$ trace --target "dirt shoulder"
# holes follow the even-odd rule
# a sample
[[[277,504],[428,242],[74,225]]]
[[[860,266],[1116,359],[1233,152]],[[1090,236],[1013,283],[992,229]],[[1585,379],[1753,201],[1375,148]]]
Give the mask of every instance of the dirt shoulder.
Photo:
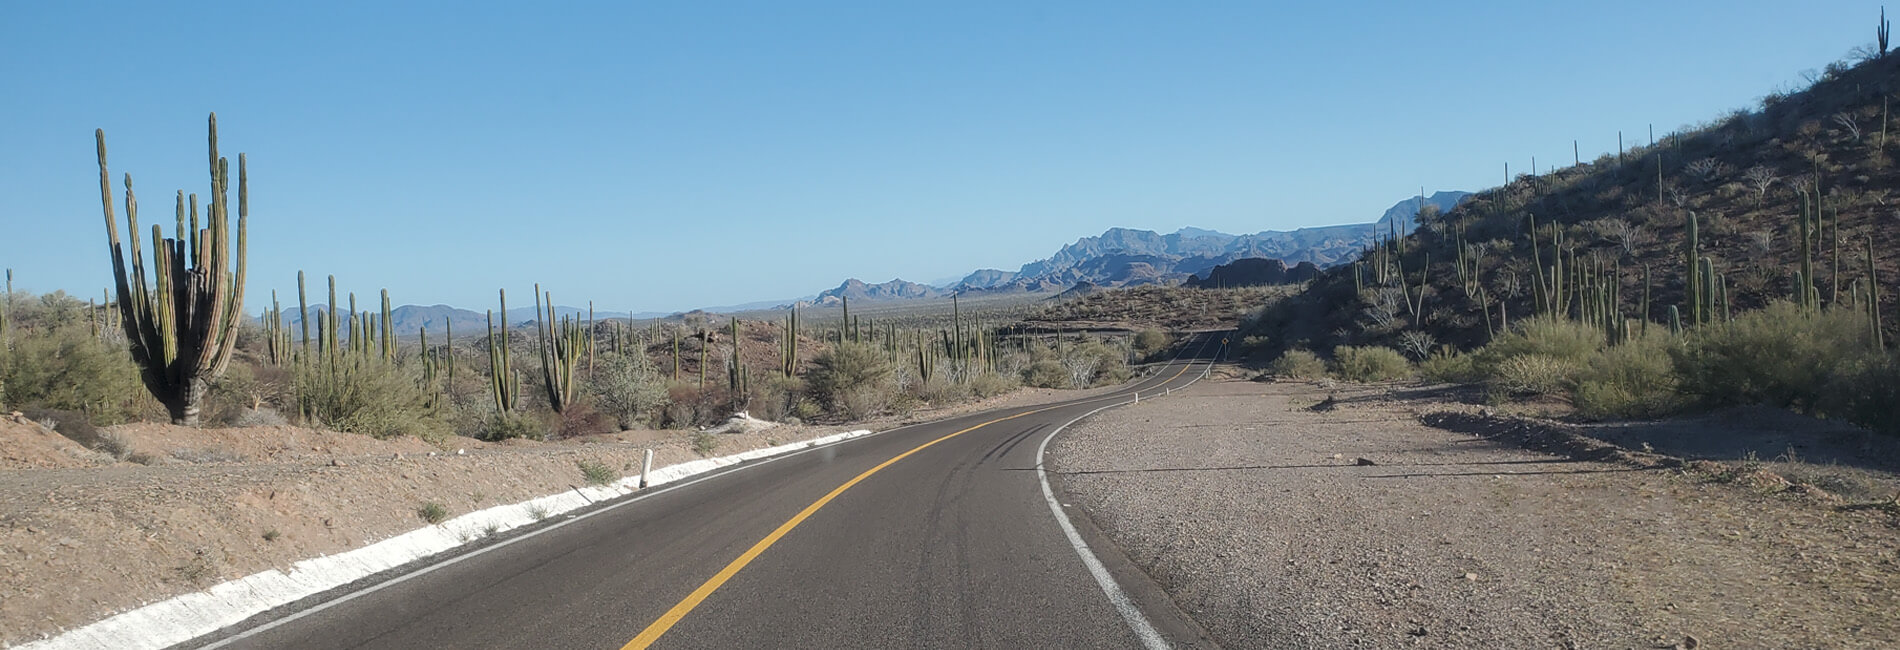
[[[1226,380],[1203,383],[1177,395],[1103,413],[1070,429],[1051,448],[1059,481],[1107,534],[1225,646],[1279,648],[1396,647],[1775,647],[1878,648],[1900,643],[1900,512],[1784,482],[1763,463],[1684,460],[1610,445],[1581,435],[1590,430],[1499,418],[1421,391]],[[1900,486],[1891,472],[1855,467],[1849,473],[1869,493]],[[1669,427],[1721,427],[1720,418]]]
[[[565,491],[586,484],[579,463],[599,463],[623,475],[636,475],[646,448],[655,449],[656,468],[702,458],[689,431],[630,431],[551,443],[520,441],[496,444],[456,437],[437,447],[414,439],[376,440],[363,436],[285,426],[203,430],[144,423],[74,434],[107,453],[79,444],[32,421],[0,415],[0,550],[0,647],[42,638],[145,604],[272,568],[287,569],[297,561],[351,550],[428,525],[418,511],[427,503],[440,504],[448,517]],[[1026,389],[988,400],[871,421],[827,426],[780,426],[753,432],[716,434],[713,455],[726,455],[858,429],[877,430],[992,408],[1055,402],[1114,389],[1083,391]]]

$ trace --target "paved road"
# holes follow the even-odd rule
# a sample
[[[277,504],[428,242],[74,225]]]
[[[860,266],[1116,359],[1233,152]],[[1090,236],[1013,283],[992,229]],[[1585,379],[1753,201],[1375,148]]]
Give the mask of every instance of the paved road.
[[[1203,633],[1091,526],[1082,512],[1064,507],[1078,532],[1068,534],[1050,506],[1037,465],[1040,446],[1056,428],[1091,411],[1187,384],[1205,369],[1205,359],[1183,359],[1116,393],[1062,404],[1005,409],[917,425],[729,469],[706,479],[636,494],[631,502],[329,604],[273,624],[223,642],[233,648],[619,648],[898,648],[902,647],[1089,648],[1212,646]],[[1099,580],[1071,539],[1081,539],[1106,573]],[[1209,337],[1188,346],[1195,355],[1213,355],[1219,340]],[[1123,591],[1125,607],[1117,609],[1103,581]],[[1155,631],[1146,641],[1133,630],[1145,623]]]

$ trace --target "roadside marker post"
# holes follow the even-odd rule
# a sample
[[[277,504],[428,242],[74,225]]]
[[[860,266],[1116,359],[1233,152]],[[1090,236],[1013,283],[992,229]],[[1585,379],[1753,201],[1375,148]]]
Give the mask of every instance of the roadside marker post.
[[[648,476],[651,470],[654,457],[654,451],[650,448],[644,450],[642,469],[640,476],[639,486],[642,490],[649,486]]]

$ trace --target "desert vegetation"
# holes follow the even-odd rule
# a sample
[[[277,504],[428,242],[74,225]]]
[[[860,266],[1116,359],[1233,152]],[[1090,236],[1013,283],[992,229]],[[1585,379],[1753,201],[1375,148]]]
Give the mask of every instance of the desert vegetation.
[[[1024,315],[1025,326],[1043,330],[1068,329],[1157,329],[1169,331],[1231,328],[1251,317],[1261,304],[1298,290],[1291,286],[1276,286],[1233,288],[1196,288],[1180,286],[1141,285],[1132,287],[1099,290],[1071,298],[1050,302]]]
[[[154,224],[146,248],[131,176],[116,196],[103,131],[96,134],[102,200],[115,287],[86,303],[62,292],[37,296],[13,290],[10,270],[0,318],[0,406],[102,425],[163,417],[184,426],[298,424],[383,438],[409,436],[437,442],[457,433],[487,440],[576,436],[635,428],[681,428],[718,423],[739,411],[774,420],[848,421],[995,396],[1025,385],[1073,389],[1126,380],[1133,341],[1073,334],[1032,333],[1008,326],[1028,308],[1019,302],[985,301],[971,310],[956,296],[928,308],[854,313],[848,299],[814,323],[795,305],[776,322],[695,313],[645,322],[558,313],[552,291],[535,285],[532,318],[510,320],[507,291],[501,290],[485,331],[395,331],[389,291],[377,291],[367,306],[330,276],[317,288],[299,271],[294,306],[285,307],[274,290],[261,319],[244,315],[249,187],[246,157],[239,155],[234,184],[230,162],[218,155],[216,115],[209,120],[209,196],[176,192],[173,236]],[[1140,341],[1143,356],[1160,354],[1169,337],[1159,331]],[[717,441],[694,443],[709,454]]]
[[[1305,293],[1269,306],[1247,329],[1247,352],[1278,375],[1312,376],[1316,350],[1333,350],[1333,373],[1353,380],[1418,375],[1430,380],[1481,383],[1496,397],[1553,396],[1570,401],[1585,418],[1640,418],[1733,404],[1767,404],[1900,433],[1900,413],[1892,407],[1900,365],[1887,345],[1897,235],[1890,199],[1900,183],[1889,148],[1890,112],[1900,63],[1869,47],[1860,61],[1831,64],[1804,91],[1768,94],[1757,110],[1743,110],[1589,161],[1514,177],[1447,212],[1423,211],[1414,234],[1391,233],[1352,262],[1326,271]],[[1368,355],[1375,355],[1395,372],[1370,372]]]

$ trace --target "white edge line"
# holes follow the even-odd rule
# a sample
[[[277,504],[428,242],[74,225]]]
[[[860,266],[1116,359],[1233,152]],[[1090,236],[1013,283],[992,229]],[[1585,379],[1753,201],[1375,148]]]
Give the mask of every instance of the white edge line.
[[[449,530],[460,522],[465,535],[492,523],[499,530],[507,530],[539,521],[511,521],[509,515],[523,515],[538,507],[549,517],[587,505],[586,495],[569,490],[518,503],[485,509],[345,552],[297,561],[289,572],[271,569],[149,604],[50,637],[14,645],[0,642],[0,647],[18,650],[109,649],[162,649],[200,639],[260,614],[395,568],[448,551],[467,543]],[[602,500],[633,493],[638,495],[484,547],[416,568],[412,571],[245,630],[201,647],[205,650],[216,649],[452,565],[660,494],[856,439],[937,423],[933,421],[904,425],[881,431],[858,430],[726,456],[683,463],[654,470],[648,489],[638,489],[639,476],[626,477],[612,486],[586,489]],[[1094,560],[1065,519],[1061,521],[1087,562]],[[712,472],[751,460],[761,460],[723,472]],[[366,557],[394,551],[398,558]],[[698,474],[708,474],[682,483],[673,482]],[[1038,449],[1038,470],[1040,478],[1042,449]],[[1045,495],[1050,495],[1047,480],[1043,479]],[[1079,399],[1083,403],[1111,397]],[[1116,403],[1089,413],[1120,405]]]
[[[548,518],[588,504],[586,495],[566,490],[519,503],[493,507],[334,555],[319,556],[296,562],[289,572],[272,569],[139,607],[55,636],[12,647],[18,650],[48,650],[70,648],[165,648],[212,634],[256,615],[463,545],[459,536],[449,531],[460,521],[463,534],[478,530],[493,522],[502,531],[539,521],[508,521],[506,516],[541,508]],[[511,538],[443,560],[244,631],[202,647],[218,648],[434,571],[543,534],[596,515],[667,492],[864,437],[915,426],[909,425],[879,432],[857,430],[725,456],[688,462],[655,469],[648,489],[637,490],[639,476],[630,476],[609,487],[587,488],[599,500],[634,493],[638,495]],[[365,557],[388,552],[399,554],[397,558]],[[446,547],[439,543],[433,536],[452,540]],[[341,575],[322,576],[325,568]],[[682,483],[675,482],[694,475],[704,475]],[[712,472],[739,464],[731,471]]]
[[[1047,478],[1044,462],[1047,446],[1055,436],[1072,424],[1106,410],[1136,403],[1132,401],[1111,404],[1097,408],[1072,419],[1051,431],[1038,446],[1035,465],[1043,496],[1061,529],[1098,585],[1144,647],[1150,650],[1169,650],[1171,646],[1149,621],[1145,615],[1114,579],[1105,566],[1082,538],[1055,495]],[[1187,388],[1206,376],[1205,372],[1181,387]]]

